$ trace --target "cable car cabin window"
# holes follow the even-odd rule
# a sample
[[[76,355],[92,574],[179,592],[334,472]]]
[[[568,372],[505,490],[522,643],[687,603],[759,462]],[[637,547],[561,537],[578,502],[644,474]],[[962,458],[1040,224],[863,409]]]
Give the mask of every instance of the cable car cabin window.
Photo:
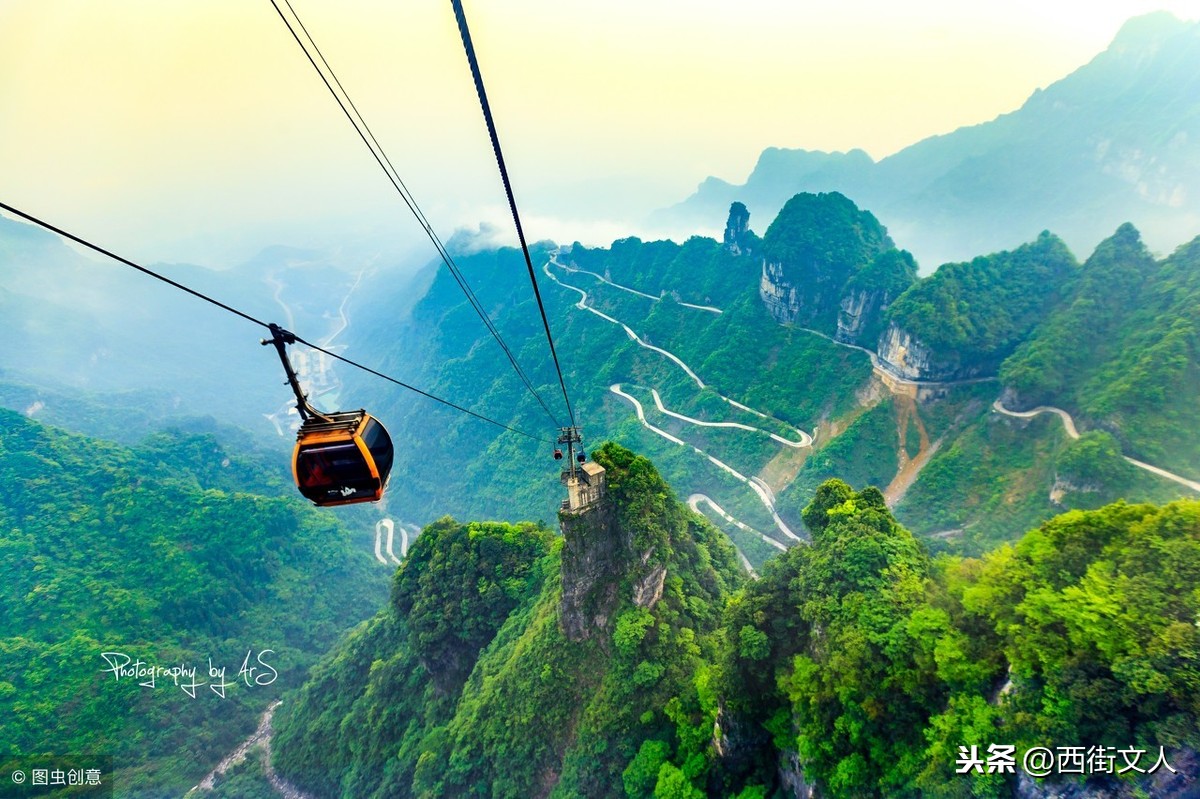
[[[369,418],[365,426],[361,437],[373,457],[381,483],[386,485],[393,462],[394,451],[391,439],[383,425],[373,418]]]
[[[376,494],[382,481],[372,476],[370,466],[357,446],[353,441],[318,445],[302,446],[297,456],[296,471],[300,490],[303,495],[318,504],[343,501],[366,494]]]

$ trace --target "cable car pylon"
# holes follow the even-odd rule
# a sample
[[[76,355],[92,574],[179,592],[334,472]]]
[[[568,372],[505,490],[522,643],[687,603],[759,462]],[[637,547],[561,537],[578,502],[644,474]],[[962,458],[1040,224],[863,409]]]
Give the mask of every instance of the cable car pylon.
[[[577,469],[577,463],[582,465],[586,460],[586,454],[582,448],[581,428],[576,426],[561,427],[556,443],[567,446],[568,471],[573,477]],[[562,460],[564,456],[561,448],[555,448],[554,453],[555,460]],[[576,456],[575,449],[576,444],[580,444],[580,451]]]

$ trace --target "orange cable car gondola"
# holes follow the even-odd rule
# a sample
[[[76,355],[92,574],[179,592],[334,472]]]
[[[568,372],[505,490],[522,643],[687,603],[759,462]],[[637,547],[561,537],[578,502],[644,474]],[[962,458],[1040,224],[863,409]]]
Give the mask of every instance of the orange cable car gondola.
[[[297,408],[302,420],[292,458],[293,477],[301,494],[318,506],[333,506],[378,501],[385,491],[393,462],[394,450],[391,438],[382,424],[364,410],[345,412],[323,413],[312,408],[300,388],[298,379],[287,357],[285,345],[295,343],[295,335],[271,323],[272,338],[261,343],[275,345],[297,400]]]

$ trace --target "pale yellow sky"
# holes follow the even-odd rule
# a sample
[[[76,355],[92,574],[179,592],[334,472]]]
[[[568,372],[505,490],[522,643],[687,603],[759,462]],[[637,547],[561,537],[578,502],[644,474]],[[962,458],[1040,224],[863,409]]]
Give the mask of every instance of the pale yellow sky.
[[[741,183],[764,146],[836,150],[861,147],[878,159],[923,138],[1015,110],[1033,90],[1065,76],[1103,50],[1126,18],[1162,8],[1188,20],[1200,17],[1200,0],[1158,0],[965,2],[961,0],[804,2],[608,0],[604,3],[497,0],[465,3],[519,201],[531,236],[611,240],[653,209],[681,200],[708,174]],[[390,225],[398,241],[419,235],[414,223],[266,0],[0,0],[0,198],[136,258],[212,263],[273,243],[322,245]],[[503,196],[448,2],[292,0],[443,239],[459,224],[505,219]]]

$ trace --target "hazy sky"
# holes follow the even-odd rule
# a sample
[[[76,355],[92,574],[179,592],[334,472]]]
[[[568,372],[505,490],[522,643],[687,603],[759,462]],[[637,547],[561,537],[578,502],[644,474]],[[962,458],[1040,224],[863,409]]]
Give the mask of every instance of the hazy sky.
[[[1033,90],[1061,78],[1101,52],[1128,17],[1164,8],[1187,20],[1200,17],[1200,0],[1010,0],[1006,2],[857,0],[833,2],[609,0],[603,3],[550,0],[466,0],[466,8],[529,236],[608,242],[653,209],[681,200],[708,174],[741,183],[764,146],[836,150],[863,148],[877,160],[923,138],[1015,110]],[[420,232],[266,0],[0,0],[0,198],[133,257],[150,260],[191,260],[216,266],[271,243],[323,246],[378,231],[395,244]],[[443,239],[460,223],[506,220],[503,195],[448,2],[291,0]]]

